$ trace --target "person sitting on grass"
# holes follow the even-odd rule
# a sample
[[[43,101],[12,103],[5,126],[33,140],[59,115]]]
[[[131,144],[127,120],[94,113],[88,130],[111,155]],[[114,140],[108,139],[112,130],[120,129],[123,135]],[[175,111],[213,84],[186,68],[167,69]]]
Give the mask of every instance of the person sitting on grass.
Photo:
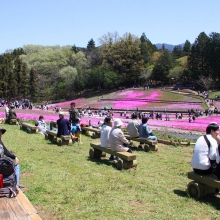
[[[132,120],[130,121],[129,122],[126,128],[128,132],[130,137],[139,137],[138,129],[140,124],[137,119],[137,115],[136,114],[132,114]]]
[[[82,130],[80,124],[80,120],[78,117],[76,120],[75,118],[75,123],[72,127],[71,132],[71,136],[72,140],[78,142],[78,144],[82,144],[81,140],[81,136]]]
[[[139,127],[138,130],[140,139],[141,138],[146,138],[152,140],[157,141],[157,137],[152,134],[152,130],[149,128],[147,124],[148,118],[144,117],[143,119],[142,117],[142,123]]]
[[[212,122],[207,126],[206,131],[206,135],[204,136],[200,136],[197,140],[195,145],[194,150],[193,156],[191,161],[191,165],[195,173],[202,175],[206,175],[211,174],[213,173],[213,169],[212,164],[216,162],[216,158],[218,163],[219,162],[219,158],[217,157],[218,153],[218,147],[220,144],[220,140],[217,136],[219,135],[219,126],[216,122]]]
[[[126,139],[122,130],[121,129],[122,124],[123,126],[123,122],[119,119],[115,119],[114,122],[114,126],[111,130],[109,135],[109,139],[110,147],[112,151],[121,152],[128,152],[132,153],[131,149],[126,146],[126,145],[130,144],[130,141]]]
[[[101,130],[100,138],[101,146],[105,148],[109,148],[110,146],[109,138],[110,132],[112,128],[113,121],[112,117],[106,117],[104,120],[104,124],[102,125]],[[113,160],[115,159],[113,155],[111,155],[109,159],[109,160]]]
[[[60,112],[59,115],[59,119],[57,121],[58,128],[57,137],[61,137],[62,135],[66,136],[64,135],[70,135],[71,124],[70,124],[69,120],[65,119],[64,116],[64,112]]]
[[[20,181],[20,168],[19,161],[18,157],[17,157],[6,148],[2,141],[2,136],[6,131],[6,129],[2,128],[0,128],[0,157],[4,157],[5,156],[11,158],[13,161],[14,159],[15,167],[16,183],[16,185],[20,188],[24,188],[24,186],[20,184],[19,179]]]

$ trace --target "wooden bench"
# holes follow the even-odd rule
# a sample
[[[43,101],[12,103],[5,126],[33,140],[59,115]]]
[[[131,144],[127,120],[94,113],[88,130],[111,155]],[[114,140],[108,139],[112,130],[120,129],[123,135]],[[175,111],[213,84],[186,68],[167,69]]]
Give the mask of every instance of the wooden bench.
[[[110,150],[112,149],[108,148],[104,148],[102,147],[98,144],[90,143],[91,148],[90,149],[89,154],[90,158],[98,158],[105,157],[105,153],[104,155],[103,152],[107,153],[111,155],[116,156],[119,158],[120,158],[117,162],[117,169],[121,170],[124,169],[122,168],[127,169],[137,166],[136,154],[131,153],[127,152],[115,152]]]
[[[158,142],[156,141],[150,140],[146,138],[132,137],[131,137],[127,135],[124,136],[129,140],[132,141],[135,141],[141,143],[137,146],[139,147],[137,147],[134,145],[130,146],[133,148],[137,148],[138,150],[144,150],[145,152],[152,151],[158,151]],[[130,143],[133,144],[132,142]]]
[[[8,119],[9,124],[14,125],[18,125],[18,123],[17,119]]]
[[[58,128],[57,121],[52,121],[50,122],[54,128]]]
[[[60,138],[57,138],[57,132],[52,130],[47,130],[45,135],[45,139],[51,141],[51,142],[55,142],[60,146],[65,145],[69,145],[71,142],[72,144],[71,137],[72,136],[68,135],[64,136],[63,134]]]
[[[192,171],[188,173],[188,178],[195,181],[188,183],[187,187],[187,191],[190,196],[197,199],[208,194],[215,194],[218,192],[215,190],[220,189],[220,180],[218,180],[216,176],[210,175],[202,175],[204,176],[194,173],[196,172]]]
[[[94,139],[99,138],[100,138],[101,131],[100,130],[100,129],[89,127],[82,127],[82,130],[84,134],[86,131],[90,131],[93,132],[92,138]]]
[[[19,189],[18,188],[19,192],[17,195],[18,196],[13,198],[1,197],[0,200],[0,219],[2,220],[6,219],[21,220],[19,219],[26,220],[42,220],[33,206],[23,192]]]
[[[37,133],[38,131],[37,127],[35,125],[27,123],[22,123],[20,127],[21,130],[24,130],[28,132],[29,133]]]

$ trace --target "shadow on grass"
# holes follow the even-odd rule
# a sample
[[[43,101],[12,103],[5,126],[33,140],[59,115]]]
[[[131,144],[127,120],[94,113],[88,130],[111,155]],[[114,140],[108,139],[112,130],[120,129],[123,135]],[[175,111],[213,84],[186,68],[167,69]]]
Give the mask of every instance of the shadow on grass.
[[[117,168],[117,163],[113,162],[115,161],[110,161],[109,159],[105,158],[100,158],[102,159],[96,158],[92,159],[89,157],[86,159],[89,161],[94,162],[98,165],[100,165],[104,164],[108,166],[113,166],[111,167]]]
[[[208,195],[206,195],[203,197],[199,199],[193,198],[188,195],[186,191],[178,190],[174,190],[174,193],[177,195],[185,198],[189,198],[193,199],[197,202],[204,203],[210,205],[217,210],[220,210],[220,198],[212,194]]]

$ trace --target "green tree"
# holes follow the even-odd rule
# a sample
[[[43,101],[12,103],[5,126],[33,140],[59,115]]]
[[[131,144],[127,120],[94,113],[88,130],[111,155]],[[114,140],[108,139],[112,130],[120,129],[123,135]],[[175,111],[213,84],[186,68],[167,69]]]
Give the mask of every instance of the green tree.
[[[210,76],[214,79],[219,81],[220,77],[220,34],[214,32],[209,35],[209,40],[207,44],[207,61],[211,69],[211,73]]]
[[[31,68],[30,72],[29,85],[29,89],[31,97],[31,101],[34,101],[32,102],[36,101],[36,99],[38,92],[37,90],[38,86],[38,77],[37,72],[33,69],[35,68]]]
[[[80,71],[79,71],[76,78],[75,79],[74,83],[73,84],[73,88],[77,95],[80,94],[81,94],[81,93],[84,89],[86,84],[85,83],[85,78],[82,72]]]
[[[205,76],[209,76],[211,72],[210,66],[209,65],[207,61],[207,46],[209,41],[209,37],[203,32],[201,32],[193,44],[191,50],[191,52],[188,58],[188,67],[191,75],[193,79],[198,80],[200,76],[204,75]]]
[[[175,46],[172,52],[174,59],[177,59],[183,56],[183,51],[182,46],[178,45],[179,46]]]
[[[23,97],[26,98],[26,97],[28,93],[28,86],[29,88],[28,84],[29,70],[28,72],[27,64],[23,62],[21,68],[21,73],[22,75],[20,85],[21,86],[20,91]]]
[[[74,53],[76,53],[80,51],[79,48],[76,47],[75,44],[74,44],[71,49]]]
[[[172,67],[173,63],[172,57],[168,50],[165,49],[158,59],[153,69],[152,74],[152,79],[165,83],[167,83],[168,82],[168,78],[169,72]]]
[[[183,47],[183,52],[184,56],[189,56],[191,49],[191,45],[190,41],[186,40]]]
[[[22,73],[22,60],[17,56],[14,61],[14,67],[13,69],[14,73],[13,73],[16,78],[15,80],[17,81],[17,95],[20,96],[21,96],[21,90],[22,84],[21,86],[23,74]]]
[[[152,55],[156,50],[157,52],[157,50],[156,46],[152,44],[150,40],[146,37],[145,33],[142,33],[141,37],[140,38],[140,46],[141,54],[144,60],[144,64],[145,64],[149,63],[150,60]]]
[[[91,40],[88,42],[87,47],[88,50],[91,51],[95,49],[96,49],[95,42],[91,37]]]
[[[115,41],[111,38],[101,46],[101,52],[103,60],[102,65],[103,68],[108,69],[112,69],[115,73],[116,71],[119,75],[123,76],[123,81],[125,85],[133,85],[139,78],[144,66],[144,61],[141,54],[140,47],[140,39],[128,33],[119,39],[115,40]]]

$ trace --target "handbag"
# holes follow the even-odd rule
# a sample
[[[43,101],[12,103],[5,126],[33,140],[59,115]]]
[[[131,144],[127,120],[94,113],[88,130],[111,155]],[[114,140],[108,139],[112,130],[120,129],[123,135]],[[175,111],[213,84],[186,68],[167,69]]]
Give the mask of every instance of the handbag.
[[[210,157],[209,159],[212,167],[212,174],[215,175],[220,179],[220,164],[216,163],[216,161],[210,160]],[[208,139],[206,135],[204,135],[204,138],[208,146],[208,147],[210,151],[210,145],[211,145],[209,140]],[[220,156],[220,146],[218,146],[218,151]]]

